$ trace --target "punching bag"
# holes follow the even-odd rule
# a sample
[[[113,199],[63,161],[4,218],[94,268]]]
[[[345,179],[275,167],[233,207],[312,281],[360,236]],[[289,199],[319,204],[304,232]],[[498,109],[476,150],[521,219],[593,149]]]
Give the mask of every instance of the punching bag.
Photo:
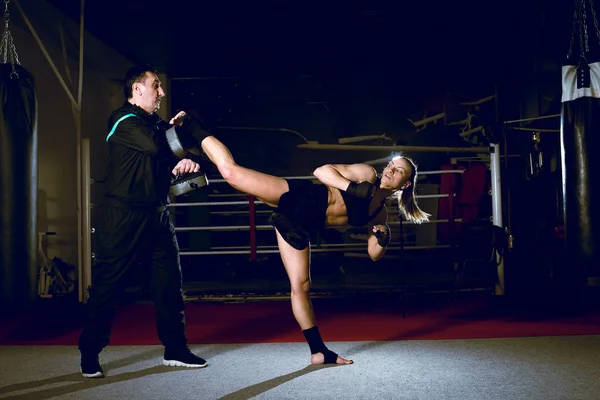
[[[600,210],[597,205],[600,200],[600,157],[597,153],[600,134],[600,65],[599,61],[600,45],[595,27],[597,26],[596,16],[587,0],[577,0],[573,36],[566,62],[562,67],[561,144],[563,213],[565,228],[565,262],[557,270],[560,274],[561,281],[575,289],[586,285],[587,278],[600,275]]]
[[[0,112],[0,293],[2,311],[15,311],[24,309],[33,304],[37,296],[37,173],[38,146],[37,129],[37,101],[33,76],[21,66],[4,63],[0,65],[0,91],[2,104]]]

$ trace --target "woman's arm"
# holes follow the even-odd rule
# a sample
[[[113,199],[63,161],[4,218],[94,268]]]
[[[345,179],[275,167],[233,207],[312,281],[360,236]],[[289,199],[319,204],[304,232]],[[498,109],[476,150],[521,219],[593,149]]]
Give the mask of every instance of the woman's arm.
[[[367,242],[368,244],[368,254],[373,261],[377,261],[384,256],[387,249],[387,245],[391,242],[391,231],[387,223],[388,214],[386,206],[384,206],[380,213],[376,216],[368,228],[369,229]]]
[[[345,192],[351,182],[360,182],[367,181],[373,183],[375,180],[377,175],[374,168],[365,164],[352,164],[348,165],[344,164],[326,164],[316,169],[313,173],[316,178],[322,183],[328,186],[336,188]]]

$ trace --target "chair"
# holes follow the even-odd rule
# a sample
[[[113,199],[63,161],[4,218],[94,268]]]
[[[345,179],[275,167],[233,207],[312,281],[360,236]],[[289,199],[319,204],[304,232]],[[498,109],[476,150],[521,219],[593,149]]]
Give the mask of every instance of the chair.
[[[497,282],[497,275],[498,257],[503,257],[506,244],[506,233],[499,227],[486,222],[475,221],[471,223],[463,224],[463,228],[460,236],[457,241],[455,269],[456,268],[454,291],[456,297],[465,284],[465,278],[470,275],[475,279],[471,284],[471,290],[475,290],[476,285],[481,285],[484,291],[493,293]]]

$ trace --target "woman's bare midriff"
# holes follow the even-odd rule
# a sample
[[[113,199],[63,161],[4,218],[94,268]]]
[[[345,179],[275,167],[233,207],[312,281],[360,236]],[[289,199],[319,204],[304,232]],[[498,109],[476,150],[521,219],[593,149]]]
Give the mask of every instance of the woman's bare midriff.
[[[328,207],[326,211],[326,216],[325,227],[340,226],[347,225],[348,223],[347,209],[343,198],[338,189],[334,188],[328,187]],[[373,198],[370,207],[370,212],[372,213],[381,206],[379,203],[375,203]]]
[[[326,212],[326,217],[325,226],[339,226],[346,225],[348,222],[347,212],[345,203],[341,195],[339,190],[335,188],[328,187],[328,206]]]

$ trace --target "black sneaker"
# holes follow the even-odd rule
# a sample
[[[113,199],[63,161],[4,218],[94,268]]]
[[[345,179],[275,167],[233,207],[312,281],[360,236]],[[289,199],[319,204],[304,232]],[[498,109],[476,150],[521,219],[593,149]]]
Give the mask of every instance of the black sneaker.
[[[87,378],[101,378],[105,376],[99,362],[99,358],[97,354],[81,354],[81,368],[80,370],[83,376]]]
[[[163,365],[168,366],[182,367],[195,368],[202,368],[208,366],[207,361],[195,355],[190,351],[188,347],[184,347],[182,348],[173,349],[167,348],[165,349]]]

